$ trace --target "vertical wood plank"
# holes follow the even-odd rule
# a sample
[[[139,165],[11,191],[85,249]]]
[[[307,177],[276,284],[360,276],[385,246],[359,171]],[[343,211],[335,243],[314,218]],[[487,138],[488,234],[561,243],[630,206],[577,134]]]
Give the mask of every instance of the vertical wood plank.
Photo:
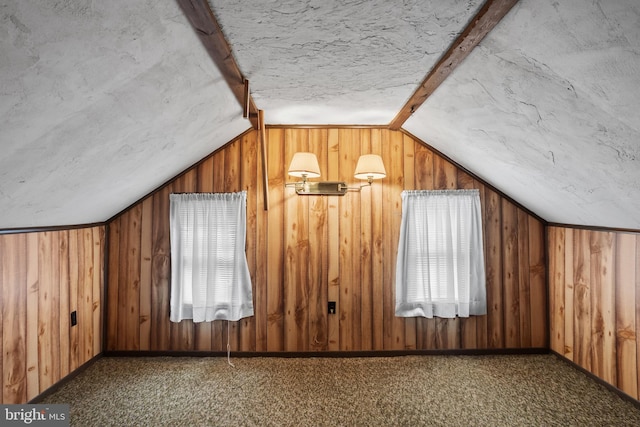
[[[485,258],[487,281],[487,343],[489,348],[502,348],[505,344],[503,317],[502,268],[503,270],[502,249],[501,245],[502,239],[501,234],[502,226],[501,203],[500,196],[492,190],[485,188],[485,211],[486,219],[484,223],[485,240],[486,244]]]
[[[336,303],[336,313],[328,316],[328,350],[333,351],[338,351],[341,347],[340,336],[340,313],[342,302],[340,296],[341,283],[340,268],[340,221],[339,200],[330,197],[327,201],[328,205],[327,218],[328,230],[328,259],[327,276],[328,284],[327,295],[328,301],[332,301]],[[328,139],[328,151],[327,180],[336,182],[339,178],[340,143],[339,145],[340,135],[338,129],[329,129],[327,137]]]
[[[107,313],[107,330],[105,348],[110,351],[118,349],[118,345],[117,341],[118,337],[118,296],[119,292],[118,287],[119,280],[118,267],[120,262],[119,251],[121,217],[118,217],[109,223],[108,229],[109,237],[109,244],[108,277],[106,301]],[[70,292],[71,301],[77,300],[77,260],[75,256],[77,253],[77,238],[75,234],[76,230],[70,230],[70,245],[74,243],[74,251],[70,248],[70,252],[74,254],[72,261],[75,264],[70,267],[71,274],[75,274],[75,278],[71,277],[71,285],[76,284],[75,292]],[[71,306],[69,311],[75,311]],[[77,310],[77,301],[75,305]],[[74,330],[71,331],[73,336]]]
[[[141,213],[140,268],[139,301],[139,350],[145,351],[151,349],[151,328],[152,292],[151,288],[152,278],[153,236],[152,232],[153,216],[153,198],[149,197],[142,202]]]
[[[257,185],[256,190],[258,194],[257,200],[258,206],[256,213],[256,260],[254,304],[255,320],[255,347],[256,351],[266,351],[268,346],[267,341],[267,328],[268,324],[267,303],[268,299],[267,288],[268,269],[267,260],[268,236],[268,210],[265,210],[265,206],[270,206],[269,197],[268,171],[267,168],[269,159],[266,154],[268,150],[269,140],[269,134],[265,129],[263,140],[257,136],[261,160],[258,164],[257,177]]]
[[[352,332],[351,337],[351,349],[362,350],[362,289],[361,274],[362,266],[360,262],[355,261],[360,259],[362,243],[361,242],[361,225],[360,221],[361,213],[361,192],[349,192],[347,201],[351,204],[351,220],[352,218],[351,231],[350,260],[352,267],[349,272],[352,292],[350,315]],[[361,130],[352,130],[350,139],[352,147],[351,156],[351,161],[341,169],[347,171],[348,176],[345,180],[349,186],[357,186],[361,183],[353,176],[361,150]]]
[[[616,291],[615,262],[616,233],[610,232],[603,233],[604,240],[602,250],[602,278],[601,299],[603,308],[602,312],[603,320],[603,362],[604,366],[603,379],[608,383],[617,386],[616,327],[616,313],[615,309]]]
[[[574,241],[574,234],[571,228],[565,228],[564,263],[564,308],[564,346],[562,355],[573,361],[574,333],[574,282],[573,284],[574,276],[573,271],[574,263],[573,259]],[[562,328],[563,325],[557,325],[558,328]],[[560,264],[557,268],[563,268]]]
[[[613,233],[605,232],[591,232],[591,277],[593,289],[591,294],[592,308],[592,321],[591,326],[592,344],[591,348],[592,354],[592,367],[597,369],[595,373],[608,383],[617,386],[615,358],[615,286],[613,274],[614,270],[614,262],[613,258],[614,242]]]
[[[518,261],[517,211],[515,206],[502,198],[502,212],[503,228],[502,237],[503,259],[503,276],[504,310],[503,310],[505,330],[505,344],[507,348],[515,348],[519,347],[521,338],[520,329],[519,272],[518,270],[519,260]]]
[[[38,264],[38,233],[28,233],[26,236],[26,259],[28,263],[26,280],[27,290],[26,313],[26,364],[27,372],[26,385],[27,393],[26,397],[27,401],[31,400],[38,395],[40,391],[39,384],[38,340],[38,323],[39,319],[38,304],[39,287]],[[72,348],[70,342],[70,358]],[[70,370],[75,368],[70,365]]]
[[[373,300],[372,287],[373,275],[372,271],[373,267],[372,260],[373,252],[371,203],[372,205],[372,186],[361,187],[360,196],[360,215],[358,220],[360,224],[360,252],[359,256],[360,272],[360,295],[361,299],[360,310],[360,350],[373,350],[373,329],[372,325],[373,319]],[[360,154],[371,154],[371,130],[363,128],[360,132]],[[362,183],[358,185],[364,185],[364,181]]]
[[[547,246],[549,249],[548,253],[549,279],[549,313],[550,323],[549,327],[550,331],[550,341],[549,346],[551,350],[557,351],[557,342],[555,339],[557,326],[556,323],[555,308],[556,304],[555,291],[557,285],[556,280],[558,265],[556,258],[557,258],[557,250],[559,230],[557,227],[547,227]]]
[[[397,257],[397,249],[401,219],[401,194],[403,187],[403,171],[401,159],[403,159],[403,147],[401,134],[383,129],[382,134],[382,155],[387,173],[386,183],[383,187],[383,220],[384,228],[383,232],[385,236],[383,254],[387,261],[383,272],[384,282],[384,314],[385,350],[399,350],[404,349],[404,339],[405,333],[404,320],[395,316],[395,261]]]
[[[638,334],[638,330],[640,326],[640,254],[640,233],[635,235],[636,240],[636,244],[635,273],[635,285],[636,297],[635,301],[636,313],[636,334],[635,338],[636,344],[636,355],[638,379],[638,397],[640,397],[640,339]],[[627,267],[628,268],[633,268],[633,264]]]
[[[84,363],[91,359],[93,354],[93,342],[94,338],[93,333],[93,277],[95,272],[93,262],[93,236],[91,228],[83,229],[80,234],[81,242],[78,246],[81,246],[82,262],[83,267],[82,274],[82,279],[79,285],[79,298],[78,325],[80,328],[80,352],[81,350],[80,362]],[[137,318],[135,328],[137,331]],[[127,337],[129,335],[127,330]]]
[[[0,271],[2,304],[1,310],[2,332],[1,336],[2,346],[2,404],[8,404],[25,403],[27,394],[26,381],[26,290],[27,269],[26,260],[27,251],[26,238],[24,234],[0,236],[0,251],[2,255]]]
[[[285,192],[285,215],[284,219],[285,241],[284,295],[285,301],[284,321],[285,325],[285,351],[307,351],[309,342],[307,333],[308,329],[308,301],[305,300],[307,292],[305,288],[307,281],[307,265],[309,253],[308,224],[309,197],[299,197],[293,188],[287,188]],[[287,129],[285,133],[285,165],[289,165],[293,156],[297,152],[308,152],[308,129]]]
[[[517,255],[518,263],[517,269],[518,273],[519,301],[518,307],[519,309],[519,326],[520,338],[519,347],[528,348],[532,346],[531,331],[531,306],[530,295],[531,285],[530,280],[529,231],[528,216],[522,209],[517,208],[517,228],[518,256]]]
[[[638,355],[636,342],[638,333],[638,329],[636,321],[636,302],[637,298],[636,291],[637,276],[636,265],[639,254],[636,249],[636,236],[628,233],[619,233],[616,239],[615,274],[616,282],[616,296],[615,301],[617,346],[615,351],[616,357],[617,375],[616,382],[618,388],[633,398],[638,399]]]
[[[547,296],[548,292],[546,275],[545,258],[545,226],[538,220],[529,215],[529,242],[530,270],[529,274],[530,278],[531,322],[531,343],[534,348],[548,348]]]
[[[2,291],[2,283],[4,283],[4,277],[10,274],[4,266],[5,260],[3,254],[7,253],[7,249],[11,243],[7,241],[5,236],[0,235],[0,280],[3,280],[0,283],[0,296]],[[4,336],[2,317],[1,314],[4,308],[3,298],[0,297],[0,369],[4,364],[4,356],[3,341],[2,337]],[[4,375],[0,375],[0,390],[4,390]],[[3,393],[0,393],[0,403],[4,403]]]
[[[327,256],[328,242],[327,211],[329,197],[310,197],[309,204],[309,261],[308,266],[309,272],[308,276],[309,284],[308,288],[309,302],[309,341],[310,350],[317,351],[326,350],[328,345],[327,316],[328,297],[327,274],[328,260]],[[318,159],[321,170],[321,177],[326,177],[328,172],[327,162],[328,158],[327,129],[310,130],[309,137],[309,151],[314,153]]]
[[[284,149],[284,131],[280,129],[269,129],[268,134],[268,159],[269,195],[270,207],[268,213],[268,246],[266,255],[268,268],[267,273],[267,351],[284,351],[284,318],[283,257],[284,246],[283,242],[284,228],[284,198],[285,168]]]
[[[392,259],[393,253],[391,249],[393,245],[390,228],[391,228],[393,212],[392,208],[393,196],[397,191],[393,191],[393,186],[397,184],[397,179],[394,175],[392,165],[395,153],[389,139],[389,133],[382,130],[382,158],[386,168],[387,174],[383,187],[383,206],[382,210],[383,226],[383,257],[387,260]],[[385,351],[396,347],[395,338],[397,334],[394,328],[393,318],[395,315],[395,281],[388,262],[384,265],[383,276],[383,308],[384,312],[383,317],[384,347]]]
[[[69,253],[70,253],[69,266],[69,309],[70,313],[75,311],[77,319],[79,309],[78,298],[78,285],[82,275],[80,268],[81,264],[80,259],[80,250],[82,246],[80,245],[82,229],[74,229],[68,231]],[[70,354],[69,367],[72,372],[81,365],[80,358],[80,327],[77,325],[70,328],[69,335]],[[114,287],[115,291],[113,303],[109,306],[113,313],[113,319],[117,320],[117,305],[118,301],[117,286],[117,274],[113,274],[116,278]],[[112,349],[116,349],[117,325],[115,322],[111,323],[113,326],[108,335],[113,337],[109,342],[112,343]]]
[[[70,355],[69,351],[70,335],[69,286],[69,255],[68,240],[69,234],[67,230],[62,230],[57,232],[59,239],[58,251],[59,267],[59,314],[60,348],[60,377],[62,378],[69,374]]]
[[[93,289],[92,293],[93,299],[92,305],[93,315],[92,325],[93,329],[93,347],[91,357],[96,356],[102,351],[103,345],[103,331],[104,277],[104,244],[105,228],[101,226],[91,228],[93,238],[92,242],[93,246],[93,268],[94,272],[93,279]]]
[[[54,243],[53,232],[45,232],[39,235],[39,248],[38,259],[40,287],[38,306],[39,314],[38,326],[39,372],[40,393],[54,384],[57,379],[56,374],[57,359],[54,354],[57,350],[56,331],[53,330],[53,326],[58,324],[53,322],[54,316],[53,312],[56,301],[52,295],[55,291],[54,282],[58,276],[57,268],[58,262],[54,255],[57,244],[57,238]]]
[[[348,192],[345,196],[341,197],[338,203],[340,215],[340,275],[341,279],[340,290],[340,306],[338,310],[340,317],[340,350],[348,351],[359,349],[361,341],[360,330],[360,312],[359,308],[360,278],[360,264],[353,261],[359,259],[360,235],[359,231],[360,227],[359,193]],[[354,185],[354,179],[352,175],[360,152],[360,144],[357,131],[350,129],[339,129],[340,147],[339,181],[345,181],[349,185]]]
[[[603,340],[604,330],[603,309],[600,299],[603,285],[601,272],[602,264],[602,233],[590,231],[588,234],[589,238],[588,242],[590,258],[590,284],[591,286],[590,299],[591,310],[590,335],[591,344],[589,348],[591,360],[591,372],[602,379],[604,375],[604,353]]]
[[[551,316],[552,320],[551,337],[551,349],[562,355],[565,347],[564,336],[564,325],[565,321],[564,314],[565,264],[564,254],[565,252],[565,229],[553,227],[551,231],[553,237],[549,246],[553,245],[550,254],[551,258],[553,275],[552,279],[551,304]]]
[[[117,255],[117,275],[118,275],[117,286],[117,329],[116,336],[117,340],[116,348],[124,350],[129,349],[127,345],[129,336],[127,327],[130,320],[128,313],[128,301],[130,282],[133,278],[129,276],[129,262],[131,262],[129,255],[129,236],[132,230],[131,223],[132,214],[130,210],[120,216],[120,231],[119,236],[120,240],[118,244],[119,251]],[[78,293],[79,308],[83,307],[82,303],[84,286],[84,277],[83,273],[84,269],[83,257],[79,255],[79,276]],[[84,250],[81,233],[78,237],[78,247],[80,251]],[[83,354],[82,345],[82,341],[80,339],[80,354]],[[81,317],[81,310],[77,313]]]
[[[384,285],[383,277],[385,262],[383,251],[383,219],[382,215],[383,193],[383,188],[386,178],[373,183],[370,190],[371,212],[371,239],[372,243],[371,270],[371,285],[372,311],[371,315],[372,339],[372,350],[380,350],[384,349],[384,307],[383,302],[384,296]],[[377,129],[371,129],[371,153],[375,154],[382,155],[382,141],[381,130]]]
[[[574,322],[574,351],[575,357],[574,362],[586,369],[591,371],[592,368],[590,346],[591,348],[591,294],[590,271],[590,249],[589,242],[590,232],[586,230],[574,230],[574,248],[573,252],[574,258],[574,311],[575,315]]]
[[[49,312],[48,323],[49,330],[51,334],[49,338],[50,346],[51,374],[50,378],[53,385],[61,379],[60,370],[60,338],[61,332],[59,327],[60,323],[60,311],[59,313],[60,302],[60,232],[53,232],[47,233],[50,240],[48,251],[49,261],[51,268],[50,273],[50,294],[48,300],[48,308]]]
[[[60,331],[59,327],[60,321],[59,303],[60,293],[60,281],[59,283],[60,271],[59,232],[52,232],[47,234],[50,240],[48,249],[49,263],[51,267],[50,273],[50,284],[49,286],[50,292],[48,300],[48,309],[49,313],[48,320],[48,326],[51,334],[49,338],[50,345],[49,350],[52,385],[61,379],[60,372]]]
[[[140,292],[141,270],[141,242],[142,228],[141,224],[142,212],[142,205],[138,204],[128,211],[129,216],[126,259],[127,257],[127,270],[126,293],[123,293],[126,299],[126,331],[125,348],[128,350],[139,350],[140,346]]]
[[[153,207],[154,215],[152,227],[152,308],[151,315],[153,327],[151,337],[151,350],[168,350],[170,341],[169,315],[170,291],[170,247],[169,224],[169,195],[172,191],[172,187],[168,184],[153,195]]]

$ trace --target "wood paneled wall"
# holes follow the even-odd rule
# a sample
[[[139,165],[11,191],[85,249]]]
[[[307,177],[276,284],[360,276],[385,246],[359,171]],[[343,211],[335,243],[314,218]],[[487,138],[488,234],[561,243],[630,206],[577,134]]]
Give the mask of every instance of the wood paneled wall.
[[[329,129],[271,128],[267,129],[269,211],[263,210],[263,189],[257,131],[242,135],[109,223],[109,254],[107,302],[107,350],[218,351],[226,349],[227,336],[234,351],[273,351],[277,352],[428,349],[547,348],[548,340],[544,224],[405,133],[379,129]],[[465,319],[407,319],[394,317],[394,284],[396,255],[401,217],[401,191],[405,189],[479,188],[483,207],[489,314]],[[169,193],[174,192],[229,192],[246,190],[248,194],[246,251],[253,284],[255,316],[238,322],[193,323],[187,320],[177,324],[169,322],[170,253],[169,230]],[[378,153],[382,156],[389,176],[358,192],[350,192],[345,196],[297,196],[292,188],[285,188],[286,168],[296,151],[313,151],[319,159],[323,180],[342,180],[359,185],[352,175],[360,153]],[[327,301],[337,301],[337,314],[327,315]]]
[[[640,327],[640,234],[598,231],[558,227],[548,227],[550,292],[550,345],[551,349],[636,399],[640,396],[640,341],[636,338]]]
[[[2,375],[0,379],[2,404],[24,403],[32,399],[56,383],[102,351],[102,310],[104,242],[105,227],[100,227],[55,231],[0,235],[0,270],[1,292],[0,305],[2,316],[0,324],[0,335]],[[69,314],[77,310],[77,326],[71,327]]]

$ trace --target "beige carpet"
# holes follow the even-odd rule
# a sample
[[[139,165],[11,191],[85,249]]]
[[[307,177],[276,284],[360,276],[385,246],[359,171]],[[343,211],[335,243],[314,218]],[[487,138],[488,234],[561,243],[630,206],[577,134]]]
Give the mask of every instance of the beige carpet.
[[[640,409],[552,355],[496,356],[412,356],[369,358],[233,358],[235,368],[228,365],[226,358],[102,358],[42,402],[70,404],[71,424],[79,426],[640,426]]]

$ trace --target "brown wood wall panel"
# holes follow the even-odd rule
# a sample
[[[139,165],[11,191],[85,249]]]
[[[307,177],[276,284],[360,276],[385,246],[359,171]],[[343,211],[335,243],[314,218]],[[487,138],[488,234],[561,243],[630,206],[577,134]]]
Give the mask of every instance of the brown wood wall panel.
[[[550,291],[551,349],[636,399],[640,396],[639,383],[640,350],[637,337],[640,312],[640,234],[617,232],[596,231],[576,228],[548,227]]]
[[[335,351],[428,349],[541,348],[548,346],[547,302],[544,224],[409,135],[384,129],[321,128],[317,129],[273,128],[267,130],[269,211],[263,211],[260,153],[257,130],[241,136],[109,223],[110,236],[106,347],[110,350],[225,350],[228,337],[233,351]],[[396,257],[401,217],[401,191],[412,189],[449,189],[476,188],[480,191],[483,209],[489,314],[467,319],[407,319],[395,317],[394,285]],[[174,192],[206,191],[225,192],[247,190],[247,257],[253,284],[255,317],[237,322],[216,321],[210,324],[169,323],[170,288],[169,193]],[[292,188],[285,188],[284,183],[293,180],[285,174],[290,160],[296,151],[313,151],[319,159],[323,180],[343,180],[352,186],[361,184],[352,177],[359,154],[380,153],[387,169],[387,177],[358,192],[349,192],[344,197],[297,196]],[[329,300],[337,303],[337,314],[326,313]]]
[[[1,403],[6,404],[25,403],[37,396],[101,352],[102,346],[102,318],[103,266],[105,239],[105,227],[0,235],[0,313],[0,333],[2,376],[0,380],[2,387]],[[70,326],[70,311],[77,311],[78,326]]]

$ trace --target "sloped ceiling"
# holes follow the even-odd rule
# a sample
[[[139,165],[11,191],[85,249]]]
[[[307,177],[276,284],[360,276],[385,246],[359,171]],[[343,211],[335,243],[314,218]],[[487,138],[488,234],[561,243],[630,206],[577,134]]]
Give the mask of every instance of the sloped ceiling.
[[[0,228],[81,224],[105,221],[164,182],[250,127],[250,123],[242,118],[241,109],[174,0],[116,0],[89,2],[79,0],[51,1],[16,0],[0,2]]]
[[[78,224],[103,221],[251,126],[175,0],[112,0],[108,2],[0,0],[0,228]],[[402,126],[547,220],[560,223],[640,229],[640,8],[636,0],[584,1],[522,0]],[[482,5],[482,1],[285,0],[271,1],[209,0],[241,70],[251,83],[251,94],[258,108],[264,110],[267,124],[388,124]]]
[[[640,229],[640,3],[635,0],[598,1],[566,0],[521,0],[465,61],[405,124],[404,128],[443,152],[514,198],[550,222]]]

